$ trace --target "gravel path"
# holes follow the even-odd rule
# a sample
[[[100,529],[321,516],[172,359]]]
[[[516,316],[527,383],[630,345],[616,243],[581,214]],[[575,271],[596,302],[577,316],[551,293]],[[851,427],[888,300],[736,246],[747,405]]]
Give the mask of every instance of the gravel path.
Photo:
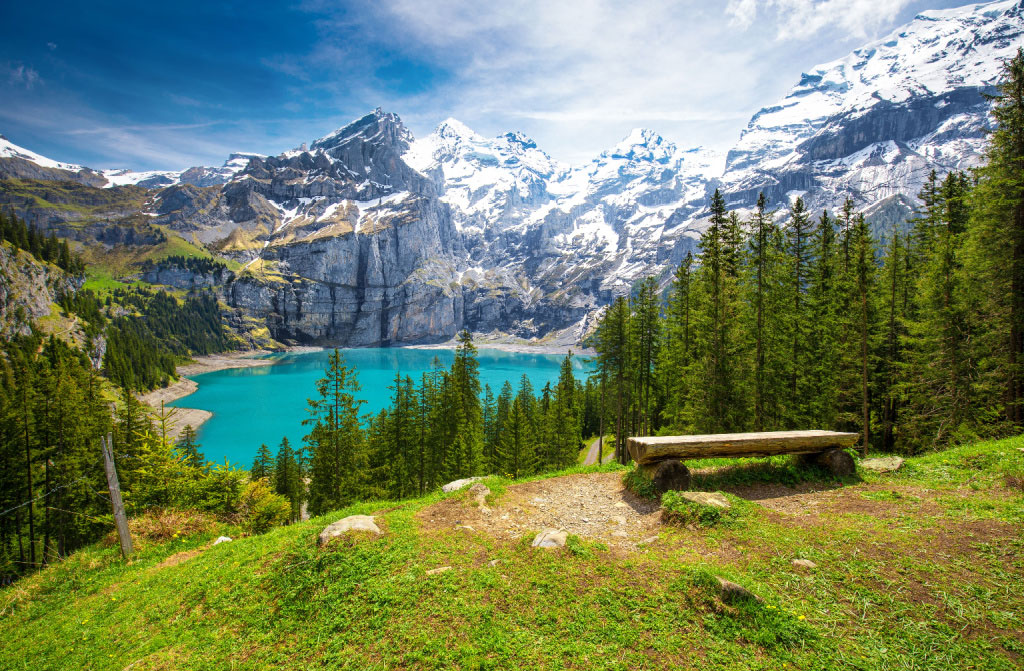
[[[623,487],[621,472],[563,476],[510,486],[493,509],[475,506],[461,499],[448,499],[425,509],[417,514],[426,529],[460,527],[511,540],[548,528],[559,528],[581,537],[600,541],[610,546],[629,549],[657,534],[661,529],[659,504],[637,498]]]
[[[599,455],[602,448],[601,443],[601,438],[599,437],[592,442],[589,448],[587,455],[582,465],[590,465],[597,464]]]

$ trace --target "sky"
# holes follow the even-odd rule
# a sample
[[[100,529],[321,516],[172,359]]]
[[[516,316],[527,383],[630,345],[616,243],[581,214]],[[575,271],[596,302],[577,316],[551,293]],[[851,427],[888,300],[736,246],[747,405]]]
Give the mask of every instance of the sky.
[[[0,133],[15,143],[49,157],[97,168],[182,169],[195,165],[220,165],[233,150],[276,154],[322,136],[377,107],[399,114],[416,137],[423,137],[447,117],[455,117],[486,137],[521,130],[556,159],[577,165],[614,146],[635,127],[651,128],[682,147],[729,148],[756,110],[776,103],[816,64],[834,60],[906,23],[922,10],[961,6],[962,0],[505,0],[497,4],[475,0],[415,0],[259,2],[53,2],[0,2]]]

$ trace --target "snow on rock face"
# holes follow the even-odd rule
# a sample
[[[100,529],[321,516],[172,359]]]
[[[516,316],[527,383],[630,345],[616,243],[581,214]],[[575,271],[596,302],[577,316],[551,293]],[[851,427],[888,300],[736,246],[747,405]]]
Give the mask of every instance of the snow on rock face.
[[[601,308],[647,274],[666,280],[705,229],[710,192],[720,187],[731,207],[750,207],[763,189],[774,207],[784,208],[801,196],[811,210],[834,209],[849,195],[861,211],[889,222],[901,221],[929,171],[967,167],[980,161],[989,104],[980,94],[999,80],[1001,63],[1024,42],[1024,0],[1003,1],[924,13],[901,29],[838,60],[810,69],[782,101],[755,114],[728,155],[701,149],[681,149],[650,129],[634,129],[619,144],[582,165],[571,167],[554,160],[521,132],[485,138],[454,118],[444,121],[427,137],[415,141],[396,114],[376,110],[309,144],[276,156],[233,154],[222,168],[194,168],[181,173],[104,172],[109,183],[170,184],[154,197],[155,222],[186,232],[249,265],[259,257],[283,279],[275,286],[246,274],[224,290],[228,302],[266,319],[276,337],[323,344],[368,345],[448,338],[463,327],[539,338],[552,332],[584,334]],[[31,153],[0,143],[0,158]]]
[[[0,157],[5,158],[18,158],[30,161],[42,167],[67,171],[78,172],[84,168],[78,165],[60,162],[53,160],[14,144],[1,134],[0,136]]]
[[[881,185],[883,190],[916,192],[931,166],[948,171],[979,162],[988,105],[980,94],[998,82],[1003,60],[1011,57],[1024,39],[1024,4],[1019,0],[1001,1],[922,13],[905,26],[843,58],[811,69],[780,103],[757,112],[729,154],[723,179],[734,203],[749,205],[759,188],[768,187],[776,201],[785,191],[818,186],[825,195],[817,205],[832,206],[834,199],[851,195],[861,206],[876,198],[875,187]],[[858,168],[858,155],[865,151],[878,157],[871,171]],[[900,144],[901,156],[888,149],[873,146],[879,141]],[[894,165],[890,174],[876,168],[881,165]]]

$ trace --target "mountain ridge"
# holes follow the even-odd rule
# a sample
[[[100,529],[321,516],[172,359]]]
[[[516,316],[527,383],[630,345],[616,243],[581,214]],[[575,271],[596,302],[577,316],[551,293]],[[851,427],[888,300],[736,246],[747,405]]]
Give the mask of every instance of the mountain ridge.
[[[732,208],[748,209],[762,190],[780,214],[799,195],[811,210],[834,209],[850,196],[859,211],[872,213],[881,233],[904,219],[929,172],[971,167],[982,160],[989,104],[983,97],[1024,32],[1024,1],[1003,0],[922,14],[892,34],[805,73],[782,101],[756,112],[729,153],[679,147],[651,129],[638,128],[587,163],[570,167],[554,159],[517,130],[487,139],[456,119],[445,119],[426,137],[415,139],[396,113],[375,110],[306,145],[272,156],[233,154],[221,169],[195,168],[178,174],[154,173],[133,183],[153,188],[145,216],[244,266],[238,278],[222,289],[227,302],[267,321],[276,336],[288,341],[356,345],[447,339],[464,326],[536,339],[576,333],[603,306],[648,274],[665,282],[673,267],[692,251],[706,223],[708,196],[718,187]],[[133,180],[137,176],[78,167],[77,179]],[[14,155],[0,159],[0,173],[9,161],[26,161]]]

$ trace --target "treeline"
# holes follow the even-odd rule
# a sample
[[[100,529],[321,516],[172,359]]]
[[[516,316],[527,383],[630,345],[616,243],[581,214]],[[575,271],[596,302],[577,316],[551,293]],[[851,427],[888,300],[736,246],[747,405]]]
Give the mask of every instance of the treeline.
[[[114,526],[99,446],[101,437],[111,432],[119,477],[129,515],[134,517],[154,508],[194,509],[207,512],[256,532],[287,520],[289,513],[288,501],[272,492],[266,481],[250,481],[247,472],[205,463],[191,431],[177,445],[168,438],[169,413],[154,415],[124,390],[112,416],[103,382],[84,353],[57,339],[34,335],[5,342],[0,357],[0,577],[10,579],[56,560],[106,535]]]
[[[118,385],[133,390],[143,391],[166,385],[174,375],[176,364],[184,357],[222,352],[230,349],[231,343],[222,321],[217,299],[211,291],[189,293],[182,302],[167,292],[139,288],[130,290],[118,289],[112,293],[113,302],[133,312],[114,318],[106,329],[107,345],[103,360],[104,369],[108,377]],[[95,313],[94,306],[88,304],[88,297],[80,294],[76,310],[82,315]]]
[[[310,515],[322,514],[355,501],[378,498],[398,498],[425,493],[449,481],[474,475],[503,474],[514,477],[575,465],[581,446],[581,431],[585,406],[584,389],[574,378],[570,356],[563,361],[558,382],[553,388],[547,384],[538,396],[525,374],[516,390],[507,382],[495,397],[489,386],[481,389],[477,351],[468,332],[461,333],[455,359],[449,371],[438,366],[422,375],[419,381],[396,374],[391,407],[370,418],[366,427],[360,420],[359,385],[355,370],[347,365],[338,350],[330,355],[326,376],[317,383],[317,396],[309,400],[308,434],[304,441],[304,474],[309,477],[308,498]],[[264,449],[253,468],[258,473],[266,473],[271,455]]]
[[[892,229],[884,246],[873,237],[870,227],[848,199],[839,213],[812,217],[798,197],[790,207],[783,227],[762,196],[748,219],[729,211],[717,190],[712,200],[709,226],[699,241],[700,262],[689,255],[675,272],[665,301],[659,298],[656,281],[649,279],[609,307],[594,338],[600,379],[605,383],[616,436],[798,429],[834,429],[860,432],[862,447],[913,452],[978,436],[1019,431],[1024,423],[1024,124],[1024,52],[1006,65],[1006,79],[994,100],[997,129],[992,135],[987,165],[972,175],[953,172],[940,179],[933,173],[920,196],[920,211],[905,230]]]
[[[35,225],[29,226],[12,213],[4,213],[0,210],[0,239],[7,241],[17,248],[28,252],[41,261],[52,263],[71,275],[83,275],[85,271],[85,265],[81,257],[71,252],[66,240],[58,240],[52,231],[48,236],[42,234]]]
[[[220,274],[227,271],[227,266],[220,260],[210,257],[198,257],[174,255],[155,261],[148,259],[140,266],[143,273],[162,268],[181,268],[197,274]]]

